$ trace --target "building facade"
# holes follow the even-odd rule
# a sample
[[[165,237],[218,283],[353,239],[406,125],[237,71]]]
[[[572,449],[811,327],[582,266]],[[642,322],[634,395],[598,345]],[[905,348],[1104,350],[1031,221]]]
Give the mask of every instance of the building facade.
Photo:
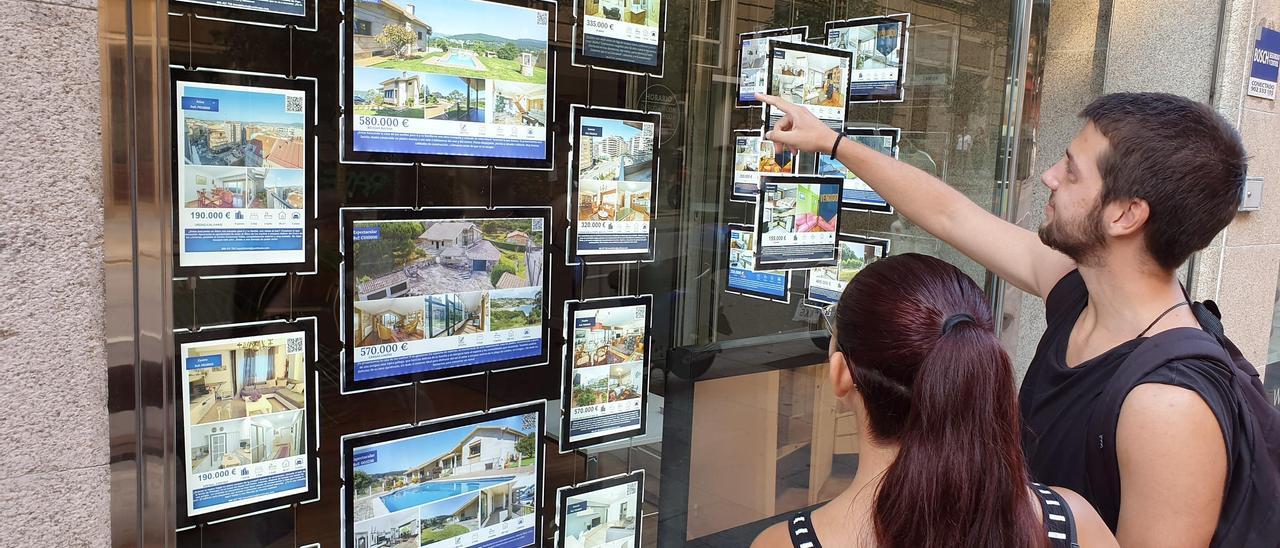
[[[12,30],[0,68],[10,79],[1,90],[4,174],[10,179],[4,269],[14,299],[0,323],[3,367],[14,385],[0,402],[0,433],[7,441],[0,536],[21,545],[128,545],[285,546],[296,540],[336,546],[337,504],[325,490],[321,504],[299,506],[297,522],[266,514],[177,534],[172,526],[172,486],[140,474],[165,459],[151,444],[165,436],[164,358],[174,326],[239,322],[294,315],[293,301],[317,278],[261,281],[237,285],[210,280],[174,282],[163,274],[170,204],[163,202],[169,168],[164,88],[167,64],[191,57],[228,59],[239,68],[286,74],[296,69],[332,81],[338,57],[320,49],[336,32],[337,6],[322,2],[320,30],[255,29],[187,16],[185,4],[135,0],[6,0],[0,18]],[[580,281],[556,264],[554,294],[598,296],[641,290],[662,296],[654,354],[673,380],[650,388],[675,402],[678,372],[691,364],[661,361],[702,346],[808,330],[802,308],[720,295],[719,228],[735,213],[720,200],[726,174],[732,177],[732,131],[759,113],[732,108],[737,33],[805,24],[814,38],[829,19],[906,12],[913,14],[904,102],[852,108],[851,117],[905,130],[900,158],[939,176],[983,205],[1028,228],[1038,227],[1047,192],[1037,180],[1080,128],[1079,111],[1095,97],[1113,91],[1167,91],[1206,102],[1238,127],[1251,158],[1249,174],[1263,178],[1262,209],[1242,214],[1182,271],[1192,297],[1219,302],[1228,334],[1259,368],[1280,360],[1273,341],[1280,266],[1280,168],[1273,141],[1280,132],[1280,109],[1273,100],[1247,96],[1248,74],[1260,29],[1280,27],[1280,0],[1037,0],[1025,2],[950,2],[905,0],[721,2],[670,0],[665,75],[661,78],[608,74],[570,67],[565,54],[557,93],[573,101],[664,112],[661,131],[638,137],[662,164],[656,193],[659,260],[642,267],[588,271]],[[820,501],[822,491],[759,484],[741,470],[774,470],[788,456],[754,450],[750,440],[717,438],[718,447],[692,446],[683,477],[691,485],[680,539],[725,543],[745,524],[786,512],[793,500]],[[494,186],[479,171],[404,168],[341,171],[326,164],[321,200],[337,205],[443,206],[565,202],[562,164],[549,176],[518,174]],[[1025,370],[1043,328],[1043,303],[1021,294],[896,215],[853,218],[842,230],[892,239],[894,253],[916,251],[944,257],[987,286],[1002,320],[1002,337],[1020,370]],[[796,375],[769,378],[725,377],[699,387],[699,396],[724,398],[689,419],[692,428],[736,421],[777,425],[777,407],[797,411],[823,398]],[[488,386],[438,384],[351,403],[404,423],[425,418],[416,411],[473,411],[442,393],[478,395]],[[412,52],[431,48],[431,16],[401,2],[357,2],[380,17],[356,21],[357,58],[386,52],[374,38],[385,25],[404,25],[415,34]],[[660,437],[593,454],[601,468],[646,466],[674,481],[681,473],[664,460],[680,444]],[[671,488],[647,497],[642,518],[669,528]],[[249,142],[248,127],[232,127],[208,140],[212,149]],[[771,389],[774,416],[732,398]],[[586,157],[619,155],[637,144],[600,141]],[[830,442],[838,456],[856,452],[857,439],[846,432]],[[291,152],[264,148],[255,154],[277,164],[297,164]],[[35,89],[57,90],[59,101],[32,101],[23,96]],[[321,120],[322,140],[337,139],[337,118]],[[327,466],[321,486],[336,489],[337,473]],[[352,416],[332,399],[332,420]],[[814,481],[839,474],[813,467]],[[265,35],[272,49],[243,37]],[[721,512],[736,491],[742,504]],[[645,546],[674,537],[646,535]],[[396,101],[418,96],[405,89]]]

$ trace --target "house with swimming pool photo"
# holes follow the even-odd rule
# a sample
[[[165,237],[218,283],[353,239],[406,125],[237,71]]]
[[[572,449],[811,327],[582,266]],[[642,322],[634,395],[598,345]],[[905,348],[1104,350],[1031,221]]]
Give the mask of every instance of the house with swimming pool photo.
[[[544,85],[547,83],[549,22],[546,11],[480,0],[356,0],[354,4],[353,39],[353,62],[355,66]]]
[[[537,476],[537,422],[522,415],[448,429],[362,447],[355,451],[352,486],[354,490],[353,516],[358,544],[363,533],[391,529],[390,522],[396,521],[395,531],[417,531],[422,547],[534,513]],[[411,528],[400,528],[405,511],[416,512],[418,522]],[[380,546],[372,541],[369,546]]]

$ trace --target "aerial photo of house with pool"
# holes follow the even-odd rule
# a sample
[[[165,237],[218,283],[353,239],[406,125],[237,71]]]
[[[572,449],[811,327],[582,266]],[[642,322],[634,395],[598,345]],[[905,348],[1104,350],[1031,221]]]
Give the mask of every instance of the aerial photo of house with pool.
[[[364,537],[369,546],[400,546],[395,542],[378,544],[374,536],[396,542],[411,531],[416,534],[414,546],[426,546],[534,514],[537,476],[537,414],[526,414],[483,422],[357,448],[353,452],[354,521],[357,546]]]
[[[363,301],[407,297],[417,297],[542,286],[543,268],[543,228],[541,219],[471,219],[412,221],[356,221],[353,249],[356,290],[355,301]]]
[[[353,107],[357,115],[366,115],[533,126],[545,126],[547,121],[548,17],[545,11],[479,0],[355,0],[352,31]]]

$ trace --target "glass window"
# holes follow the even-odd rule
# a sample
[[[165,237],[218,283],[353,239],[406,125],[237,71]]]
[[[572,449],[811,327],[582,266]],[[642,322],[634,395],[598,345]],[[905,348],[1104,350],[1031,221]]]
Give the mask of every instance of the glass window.
[[[859,437],[853,416],[837,407],[825,375],[826,343],[818,309],[804,304],[809,272],[790,271],[783,294],[767,300],[728,292],[730,225],[755,224],[755,204],[730,200],[735,176],[735,132],[761,129],[762,109],[738,106],[739,34],[804,26],[810,45],[823,43],[826,21],[909,13],[902,101],[848,104],[846,125],[898,130],[897,155],[905,162],[941,178],[984,208],[1001,213],[1010,198],[1001,149],[1009,137],[1008,114],[1014,59],[1009,3],[905,0],[668,0],[662,75],[644,76],[573,65],[568,47],[554,47],[557,59],[529,59],[525,65],[554,74],[555,92],[540,120],[553,131],[554,170],[467,169],[448,165],[384,165],[340,162],[343,120],[333,101],[345,78],[338,60],[337,25],[322,24],[316,34],[253,29],[227,34],[222,23],[193,18],[170,26],[194,31],[173,46],[170,57],[203,66],[295,74],[316,79],[319,93],[317,186],[319,209],[316,274],[276,278],[226,279],[174,284],[175,324],[183,327],[311,316],[320,317],[321,470],[341,470],[341,435],[444,418],[535,400],[549,400],[548,425],[559,424],[564,300],[652,294],[648,424],[643,436],[561,455],[549,430],[543,492],[617,474],[645,469],[644,500],[638,512],[644,528],[643,546],[744,546],[781,515],[827,501],[846,487],[858,467]],[[342,292],[339,208],[551,206],[556,241],[548,241],[550,364],[389,388],[370,393],[341,394],[336,356],[344,346],[338,297]],[[655,228],[655,259],[649,263],[566,265],[564,250],[569,205],[579,203],[566,180],[571,149],[570,104],[661,113],[653,141],[654,189],[631,202],[649,213]],[[341,484],[328,475],[320,485],[322,502],[178,532],[178,544],[213,546],[308,544],[341,545]],[[889,254],[924,253],[955,263],[982,286],[996,287],[990,273],[898,214],[845,209],[839,226],[842,233],[888,242]],[[427,297],[418,315],[381,314],[361,318],[357,327],[378,338],[373,323],[408,328],[419,321],[427,339],[485,329],[488,303],[453,293]],[[424,67],[426,61],[503,65],[500,59],[440,51],[466,41],[437,27],[417,33],[433,45],[388,65]],[[433,113],[430,87],[397,89],[374,83],[357,102],[423,101]],[[572,2],[560,2],[557,46],[572,43]],[[481,109],[509,105],[489,92],[466,88]],[[338,2],[317,2],[321,22],[342,20]],[[354,19],[355,43],[373,43],[371,21]],[[553,537],[553,503],[539,506],[546,543]],[[444,460],[480,457],[482,444],[476,441]],[[818,159],[806,153],[790,161],[802,171],[817,169]],[[412,288],[402,284],[376,296],[401,298]],[[419,8],[415,17],[440,28],[440,19]],[[611,340],[604,334],[592,335],[590,346],[608,346]],[[586,0],[586,5],[612,9],[621,2]],[[382,0],[381,7],[422,2]],[[543,98],[522,107],[541,110]],[[291,48],[289,36],[306,47]],[[464,244],[477,236],[464,231]]]

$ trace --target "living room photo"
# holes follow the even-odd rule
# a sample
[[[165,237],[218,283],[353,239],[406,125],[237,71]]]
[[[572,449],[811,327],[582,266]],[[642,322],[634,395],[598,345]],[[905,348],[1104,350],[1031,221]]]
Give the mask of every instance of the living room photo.
[[[221,342],[189,349],[187,353],[187,379],[188,419],[192,425],[249,417],[304,408],[306,391],[304,354],[301,336],[283,336],[257,337],[236,342]]]

